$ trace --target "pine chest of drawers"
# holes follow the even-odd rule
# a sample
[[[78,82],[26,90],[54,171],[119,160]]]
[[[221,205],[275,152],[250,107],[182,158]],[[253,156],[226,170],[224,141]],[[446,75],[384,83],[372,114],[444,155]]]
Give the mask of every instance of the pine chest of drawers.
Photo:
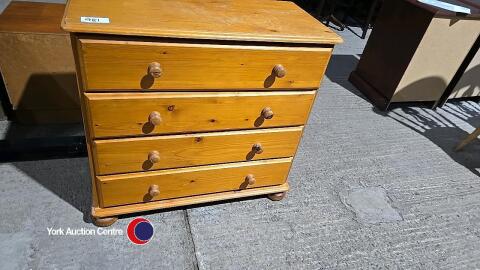
[[[93,200],[92,215],[97,225],[111,225],[122,214],[266,194],[273,200],[280,200],[288,189],[287,176],[318,88],[335,44],[342,41],[337,35],[290,2],[242,0],[219,0],[215,1],[189,0],[172,1],[126,0],[114,1],[70,0],[62,24],[64,30],[71,32],[73,49],[75,56],[92,179]]]

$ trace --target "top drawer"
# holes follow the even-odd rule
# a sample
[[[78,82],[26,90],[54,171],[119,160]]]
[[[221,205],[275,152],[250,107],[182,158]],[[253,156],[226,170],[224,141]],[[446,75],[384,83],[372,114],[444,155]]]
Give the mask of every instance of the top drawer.
[[[331,53],[331,48],[226,45],[124,41],[84,39],[79,39],[78,43],[83,70],[84,87],[88,91],[98,91],[107,90],[116,91],[150,89],[160,90],[165,89],[186,89],[191,90],[214,89],[251,90],[266,89],[314,89],[318,88]]]

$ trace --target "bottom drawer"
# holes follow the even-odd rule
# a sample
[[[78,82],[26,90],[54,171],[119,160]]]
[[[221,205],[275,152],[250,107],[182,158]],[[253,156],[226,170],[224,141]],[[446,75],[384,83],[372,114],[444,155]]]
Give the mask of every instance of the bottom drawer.
[[[181,197],[258,187],[285,184],[291,163],[292,158],[276,159],[203,166],[147,172],[102,176],[97,177],[101,207],[105,207]]]

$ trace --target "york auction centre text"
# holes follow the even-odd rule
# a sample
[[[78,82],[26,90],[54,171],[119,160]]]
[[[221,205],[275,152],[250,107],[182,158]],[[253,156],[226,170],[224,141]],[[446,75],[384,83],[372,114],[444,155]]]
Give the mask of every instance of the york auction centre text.
[[[59,228],[47,227],[48,235],[51,236],[93,236],[98,235],[113,236],[124,235],[124,231],[120,229],[114,228],[98,228],[94,229],[90,228],[69,228],[71,227],[63,228]]]

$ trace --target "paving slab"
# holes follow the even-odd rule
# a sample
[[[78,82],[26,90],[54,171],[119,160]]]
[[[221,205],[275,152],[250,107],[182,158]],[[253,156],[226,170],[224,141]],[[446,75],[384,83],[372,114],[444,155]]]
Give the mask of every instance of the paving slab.
[[[189,209],[188,214],[200,269],[458,269],[474,269],[480,267],[480,184],[478,176],[480,141],[474,142],[461,152],[453,152],[454,145],[480,124],[480,106],[475,101],[455,101],[434,112],[421,104],[406,105],[387,112],[379,112],[348,81],[348,76],[358,61],[364,42],[348,32],[340,32],[346,41],[336,49],[315,104],[289,178],[291,190],[283,201],[271,202],[263,198]],[[342,202],[342,194],[362,189],[381,188],[389,199],[387,204],[402,217],[388,222],[361,223],[353,210]],[[383,220],[380,210],[376,220]]]
[[[155,234],[151,241],[145,246],[137,246],[131,243],[125,235],[102,236],[95,226],[88,222],[88,216],[90,193],[88,162],[86,158],[74,158],[7,163],[0,164],[0,247],[0,269],[145,269],[154,266],[159,269],[195,269],[196,265],[191,238],[184,210],[150,213],[143,215],[154,224]],[[95,230],[96,235],[69,235],[57,236],[49,235],[47,228],[62,228],[65,233],[68,228],[74,229]],[[110,227],[124,232],[127,225],[134,217],[124,217]]]
[[[340,193],[341,198],[343,203],[355,213],[356,219],[357,222],[371,224],[377,224],[381,223],[401,221],[402,217],[396,209],[391,206],[391,200],[386,193],[385,189],[381,187],[363,187],[345,191]]]

